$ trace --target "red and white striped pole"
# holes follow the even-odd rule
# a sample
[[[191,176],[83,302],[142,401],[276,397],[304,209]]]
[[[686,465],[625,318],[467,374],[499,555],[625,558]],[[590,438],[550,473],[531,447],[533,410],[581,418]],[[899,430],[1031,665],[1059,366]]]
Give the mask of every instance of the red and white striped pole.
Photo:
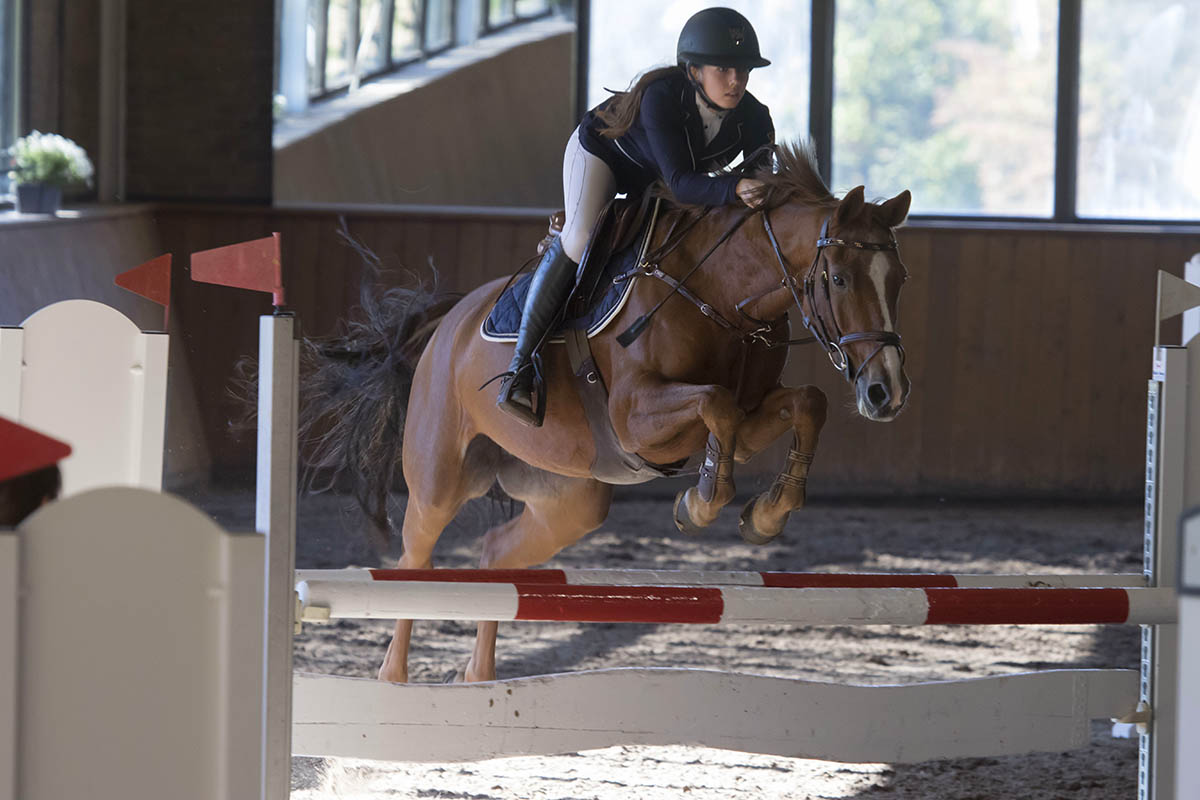
[[[1175,593],[1170,590],[1128,588],[775,588],[744,586],[625,586],[540,583],[326,580],[308,579],[297,584],[303,619],[358,618],[500,621],[518,620],[543,621],[675,623],[691,624],[740,623],[773,623],[816,625],[901,624],[1162,624],[1176,621]]]
[[[1147,585],[1144,573],[1106,574],[1018,574],[996,575],[928,573],[841,573],[742,571],[559,569],[341,569],[337,570],[297,570],[296,581],[395,581],[505,583],[563,585],[661,586],[666,585],[702,586],[752,586],[782,588],[1064,588],[1107,587],[1143,588]]]

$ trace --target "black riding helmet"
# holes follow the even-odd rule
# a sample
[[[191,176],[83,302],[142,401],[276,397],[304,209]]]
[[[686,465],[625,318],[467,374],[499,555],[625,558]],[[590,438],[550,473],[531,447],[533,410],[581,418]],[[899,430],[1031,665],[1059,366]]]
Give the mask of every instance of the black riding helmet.
[[[686,68],[689,64],[747,69],[768,66],[771,62],[761,56],[757,36],[750,22],[740,13],[732,9],[721,7],[713,7],[697,12],[684,25],[677,44],[677,63]]]

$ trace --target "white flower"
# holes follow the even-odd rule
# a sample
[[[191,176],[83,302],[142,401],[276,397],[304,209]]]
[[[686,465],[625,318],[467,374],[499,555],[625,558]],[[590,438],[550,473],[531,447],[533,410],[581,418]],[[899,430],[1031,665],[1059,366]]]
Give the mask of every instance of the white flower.
[[[45,183],[62,186],[78,184],[90,184],[94,174],[94,168],[85,151],[77,143],[58,134],[42,133],[36,130],[17,140],[8,151],[11,162],[9,177],[18,183]]]

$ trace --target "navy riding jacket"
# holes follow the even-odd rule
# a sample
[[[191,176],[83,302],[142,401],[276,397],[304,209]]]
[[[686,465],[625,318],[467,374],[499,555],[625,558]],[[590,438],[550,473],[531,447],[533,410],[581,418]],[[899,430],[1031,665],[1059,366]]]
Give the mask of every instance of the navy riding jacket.
[[[661,176],[679,201],[690,204],[711,206],[739,203],[735,188],[742,176],[735,173],[713,177],[706,174],[726,167],[740,153],[751,154],[758,148],[774,141],[774,127],[768,108],[747,91],[738,105],[727,114],[716,137],[706,145],[695,90],[681,70],[646,86],[638,115],[627,133],[614,140],[598,133],[606,125],[597,116],[597,111],[606,108],[615,98],[610,98],[585,116],[578,131],[583,148],[606,162],[617,178],[618,191],[634,195],[639,194]]]

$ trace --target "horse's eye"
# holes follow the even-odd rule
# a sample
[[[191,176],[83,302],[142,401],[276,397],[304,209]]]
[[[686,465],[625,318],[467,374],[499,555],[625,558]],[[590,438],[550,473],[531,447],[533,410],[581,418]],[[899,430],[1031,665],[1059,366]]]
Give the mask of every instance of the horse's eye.
[[[832,281],[834,285],[840,288],[845,288],[846,284],[844,278],[840,275],[836,274],[832,276]]]

